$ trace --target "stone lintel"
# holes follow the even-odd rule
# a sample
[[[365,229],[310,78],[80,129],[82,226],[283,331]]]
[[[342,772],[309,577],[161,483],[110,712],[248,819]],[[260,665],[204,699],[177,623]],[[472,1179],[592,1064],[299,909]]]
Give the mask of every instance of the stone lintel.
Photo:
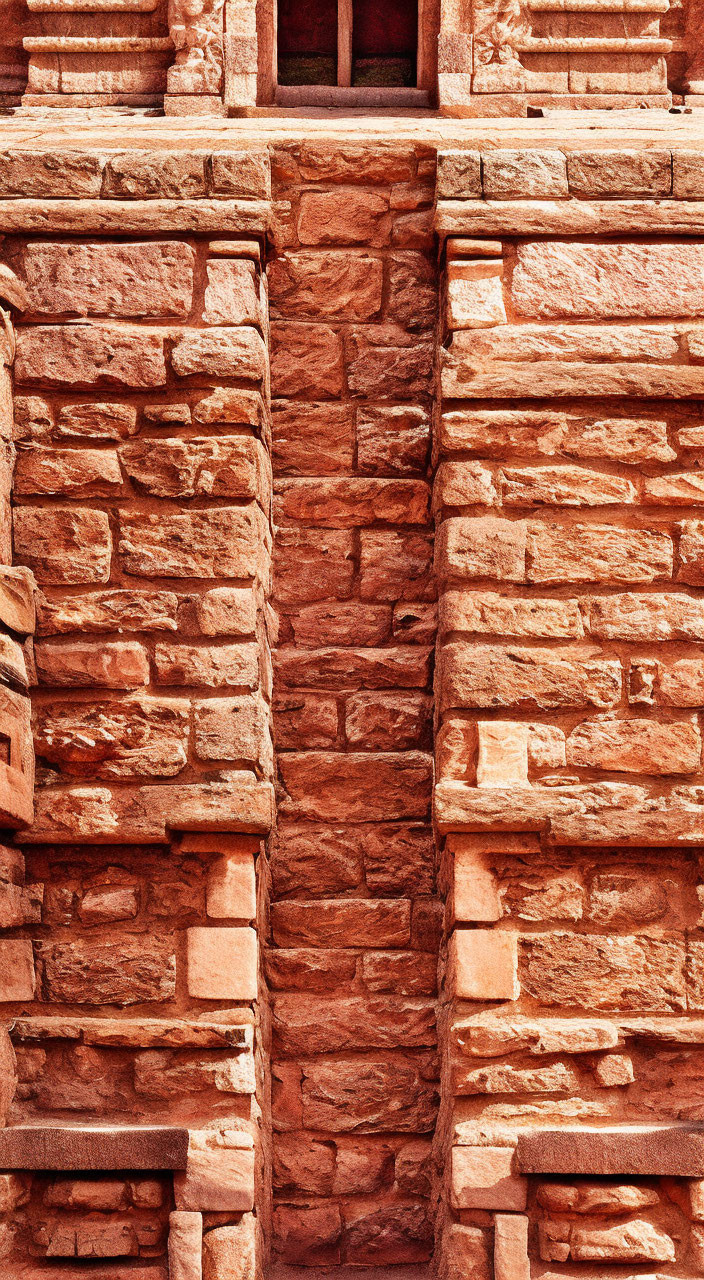
[[[72,1171],[185,1169],[188,1149],[188,1129],[169,1127],[27,1126],[8,1127],[0,1132],[0,1168],[4,1170],[41,1170]]]
[[[634,1126],[597,1130],[588,1128],[532,1131],[519,1136],[516,1154],[516,1167],[524,1174],[611,1176],[662,1176],[696,1178],[704,1176],[704,1127],[686,1126],[657,1127],[653,1126]]]

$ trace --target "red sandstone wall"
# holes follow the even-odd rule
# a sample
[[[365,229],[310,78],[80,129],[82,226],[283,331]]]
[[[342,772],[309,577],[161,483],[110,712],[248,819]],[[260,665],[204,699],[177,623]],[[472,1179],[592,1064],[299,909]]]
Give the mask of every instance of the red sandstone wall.
[[[701,734],[700,398],[704,387],[700,363],[702,242],[641,235],[658,206],[630,205],[631,232],[597,240],[580,235],[580,217],[618,220],[615,204],[588,209],[566,196],[667,194],[673,189],[670,156],[546,152],[518,156],[499,150],[488,156],[446,155],[438,163],[442,202],[438,215],[458,233],[475,231],[483,212],[472,200],[483,190],[497,239],[448,239],[445,274],[447,334],[435,485],[440,596],[436,816],[446,837],[443,867],[450,903],[445,992],[448,1008],[446,1174],[454,1220],[444,1232],[444,1266],[497,1280],[527,1280],[531,1255],[540,1275],[565,1276],[559,1264],[602,1264],[664,1267],[669,1275],[696,1275],[702,1267],[702,1236],[691,1184],[658,1181],[657,1175],[695,1172],[682,1148],[665,1158],[646,1130],[629,1151],[616,1125],[699,1121],[701,1114]],[[674,158],[674,188],[701,180],[695,158]],[[545,236],[531,235],[531,199],[557,195],[565,195],[540,208]],[[569,1155],[551,1131],[574,1126]],[[605,1185],[575,1180],[597,1173],[616,1175]]]
[[[36,666],[37,825],[25,835],[27,886],[14,850],[0,857],[4,904],[16,904],[0,949],[20,1082],[0,1151],[21,1150],[24,1162],[0,1175],[0,1242],[29,1280],[46,1280],[62,1258],[76,1280],[92,1256],[106,1259],[100,1280],[165,1280],[209,1280],[248,1280],[256,1271],[253,1209],[282,1264],[426,1264],[434,1246],[442,1280],[559,1280],[697,1276],[703,1268],[702,1002],[701,637],[702,168],[698,152],[495,151],[440,156],[435,220],[445,243],[439,276],[432,228],[436,157],[425,147],[340,148],[298,144],[273,148],[274,202],[264,286],[258,260],[269,189],[264,155],[73,156],[58,180],[52,155],[31,167],[37,205],[5,201],[16,230],[2,250],[29,290],[15,361],[15,551],[40,581]],[[90,1121],[90,1145],[101,1122],[149,1121],[182,1141],[181,1165],[80,1171],[65,1120]],[[29,1119],[63,1142],[63,1162],[37,1170],[37,1141],[16,1122]],[[279,814],[268,866],[258,848],[271,818],[272,704]],[[8,194],[29,186],[19,154],[0,159]],[[274,573],[269,576],[270,451],[273,459]],[[265,946],[263,978],[255,988],[254,929]],[[46,234],[47,212],[80,235]],[[434,739],[436,841],[429,823]],[[438,675],[431,686],[438,592]]]
[[[274,664],[274,724],[280,783],[277,830],[272,852],[271,942],[265,962],[273,1008],[274,1250],[283,1261],[299,1264],[389,1264],[427,1260],[432,1250],[428,1162],[438,1091],[434,1005],[438,919],[432,833],[429,825],[432,652],[435,617],[428,468],[437,286],[430,219],[435,161],[425,148],[388,148],[382,156],[356,150],[337,157],[325,146],[281,149],[273,158],[275,225],[267,273],[272,324],[272,411],[275,526],[274,599],[280,621]]]

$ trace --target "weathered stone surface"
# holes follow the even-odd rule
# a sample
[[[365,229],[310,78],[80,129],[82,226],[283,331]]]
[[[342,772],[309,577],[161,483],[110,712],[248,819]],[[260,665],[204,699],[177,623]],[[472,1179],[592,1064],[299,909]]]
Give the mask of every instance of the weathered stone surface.
[[[430,776],[430,759],[419,752],[391,754],[353,753],[337,755],[320,752],[307,752],[280,757],[283,784],[287,794],[281,805],[282,812],[294,817],[326,821],[346,821],[425,817],[428,811]]]
[[[38,382],[48,385],[73,387],[92,386],[115,386],[129,388],[162,387],[166,381],[163,335],[161,331],[96,324],[92,325],[63,325],[30,327],[22,330],[18,336],[15,374],[19,382]]]
[[[127,688],[148,685],[150,677],[148,656],[143,646],[133,641],[110,641],[101,643],[73,641],[46,641],[36,646],[35,655],[38,673],[42,682],[49,685],[68,686],[100,686],[110,688]]]
[[[254,1173],[255,1155],[251,1137],[236,1130],[227,1129],[191,1130],[189,1134],[188,1153],[185,1171],[174,1176],[174,1195],[177,1209],[190,1211],[247,1212],[253,1208],[254,1196]]]
[[[87,508],[55,507],[50,510],[39,507],[21,507],[14,514],[14,545],[17,558],[33,570],[38,582],[52,584],[105,583],[110,578],[111,537],[108,517],[105,512]]]
[[[586,654],[579,657],[571,650],[504,648],[500,646],[478,645],[457,641],[446,645],[442,654],[441,704],[443,708],[460,707],[546,709],[550,708],[592,706],[603,708],[615,705],[620,697],[621,674],[619,661]]]
[[[311,399],[322,399],[339,396],[342,390],[342,346],[339,334],[328,325],[295,322],[274,322],[271,327],[271,343],[270,347],[272,394],[279,397],[302,396]]]
[[[202,1254],[203,1280],[250,1280],[255,1275],[256,1261],[256,1229],[254,1216],[248,1213],[243,1215],[236,1224],[217,1228],[204,1233]]]
[[[42,495],[57,495],[80,498],[110,496],[122,488],[122,477],[116,453],[96,450],[64,450],[36,448],[19,454],[15,468],[14,489],[17,494]]]
[[[308,403],[291,400],[277,400],[272,404],[272,459],[277,475],[335,475],[341,471],[350,471],[353,465],[354,449],[354,418],[350,407],[343,403]]]
[[[545,1005],[639,1011],[668,1012],[685,1009],[684,949],[681,940],[632,936],[603,938],[596,935],[570,935],[562,932],[537,936],[521,941],[521,988]]]
[[[513,277],[512,294],[517,310],[525,315],[602,317],[655,316],[696,316],[702,314],[701,288],[704,277],[704,257],[696,245],[577,244],[527,243],[518,248],[518,265]]]
[[[475,1147],[453,1146],[452,1151],[451,1180],[451,1203],[455,1209],[472,1209],[520,1211],[525,1209],[527,1196],[527,1180],[516,1171],[515,1154],[511,1147]]]
[[[437,1090],[433,1083],[424,1078],[416,1064],[410,1061],[390,1061],[365,1059],[360,1061],[312,1062],[304,1067],[302,1088],[303,1102],[303,1120],[306,1128],[338,1133],[428,1132],[433,1129],[437,1105]]]
[[[272,908],[272,925],[275,942],[282,946],[292,945],[391,946],[407,945],[410,940],[410,906],[409,902],[344,898],[315,903],[309,902],[295,902],[275,903]]]
[[[218,325],[262,325],[262,311],[254,262],[241,260],[214,260],[207,263],[207,284],[205,292],[203,317],[207,323]]]
[[[331,1053],[372,1048],[426,1047],[434,1044],[436,1039],[434,1010],[431,1002],[414,999],[399,999],[393,996],[347,997],[333,1000],[294,994],[276,996],[273,1007],[273,1024],[276,1055],[289,1056],[318,1053]]]
[[[202,1255],[203,1227],[201,1214],[175,1211],[169,1215],[168,1251],[170,1280],[202,1280]]]
[[[87,705],[53,700],[51,704],[38,708],[35,748],[37,755],[69,774],[80,777],[117,778],[174,776],[186,765],[189,718],[189,706],[185,700],[132,697],[118,702],[93,702]]]
[[[390,228],[389,206],[386,197],[374,192],[364,192],[351,188],[343,191],[317,192],[304,192],[301,201],[298,229],[299,238],[302,245],[351,244],[363,244],[367,247],[388,244]]]
[[[371,320],[380,311],[382,296],[382,259],[336,251],[322,252],[288,253],[274,260],[268,267],[271,315],[276,318],[313,319],[333,317],[358,321]]]
[[[245,928],[197,927],[187,930],[187,942],[188,954],[187,962],[189,994],[198,998],[221,1000],[229,999],[249,1001],[257,998],[257,939],[253,929]]]
[[[37,629],[39,635],[57,635],[75,632],[102,633],[114,631],[175,631],[177,627],[176,615],[179,598],[172,592],[143,590],[115,589],[61,597],[57,600],[40,597],[37,608]],[[247,592],[248,600],[252,593]]]
[[[255,505],[243,508],[223,507],[170,515],[123,515],[120,522],[121,534],[118,550],[125,572],[144,577],[208,578],[213,577],[255,577],[263,558],[263,549],[266,545],[264,517]]]
[[[530,561],[527,577],[530,582],[541,583],[583,582],[645,583],[673,576],[673,550],[671,538],[658,531],[623,528],[616,525],[573,525],[569,527],[530,523],[527,548]]]
[[[28,290],[30,312],[41,315],[87,315],[126,317],[186,317],[190,308],[192,295],[194,254],[190,246],[179,242],[73,244],[38,242],[27,245],[22,256],[22,278]]]
[[[517,1138],[516,1165],[522,1172],[567,1175],[582,1172],[587,1166],[591,1176],[674,1176],[700,1178],[704,1159],[704,1137],[699,1129],[680,1126],[633,1125],[599,1129],[575,1128],[534,1130]]]
[[[692,724],[664,724],[640,720],[602,721],[579,725],[567,738],[567,764],[625,772],[663,774],[697,772],[701,761],[701,740],[698,728]]]
[[[95,940],[78,940],[71,942],[42,943],[36,948],[44,999],[67,1003],[122,1006],[150,1001],[161,1002],[172,998],[175,992],[175,960],[170,939],[146,938],[142,935],[122,935],[108,943]]]
[[[174,372],[181,377],[203,374],[213,377],[237,377],[249,381],[259,382],[265,375],[267,366],[266,350],[262,338],[254,328],[232,326],[205,330],[188,330],[179,338],[171,354],[171,362]]]

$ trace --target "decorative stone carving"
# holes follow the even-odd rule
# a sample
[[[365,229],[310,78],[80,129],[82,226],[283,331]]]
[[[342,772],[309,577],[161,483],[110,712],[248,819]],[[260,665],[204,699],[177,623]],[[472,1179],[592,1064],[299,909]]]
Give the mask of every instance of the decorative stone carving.
[[[168,18],[170,34],[177,52],[174,64],[169,70],[167,80],[169,94],[216,94],[220,91],[222,80],[222,44],[224,0],[169,0]]]
[[[476,0],[473,9],[475,67],[495,63],[503,65],[520,63],[516,43],[530,34],[530,22],[526,11],[520,0]]]

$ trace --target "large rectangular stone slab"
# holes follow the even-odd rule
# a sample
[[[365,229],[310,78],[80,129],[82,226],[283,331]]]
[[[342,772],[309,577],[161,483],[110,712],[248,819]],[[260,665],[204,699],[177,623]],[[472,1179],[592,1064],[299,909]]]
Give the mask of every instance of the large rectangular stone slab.
[[[26,1125],[0,1130],[0,1168],[7,1170],[61,1170],[74,1171],[131,1169],[185,1169],[188,1150],[188,1129],[172,1127],[122,1127],[36,1126]]]
[[[704,1127],[672,1126],[668,1127],[626,1126],[600,1130],[586,1128],[534,1131],[518,1136],[517,1167],[524,1173],[546,1173],[560,1175],[584,1174],[591,1176],[670,1176],[696,1178],[704,1175]]]

